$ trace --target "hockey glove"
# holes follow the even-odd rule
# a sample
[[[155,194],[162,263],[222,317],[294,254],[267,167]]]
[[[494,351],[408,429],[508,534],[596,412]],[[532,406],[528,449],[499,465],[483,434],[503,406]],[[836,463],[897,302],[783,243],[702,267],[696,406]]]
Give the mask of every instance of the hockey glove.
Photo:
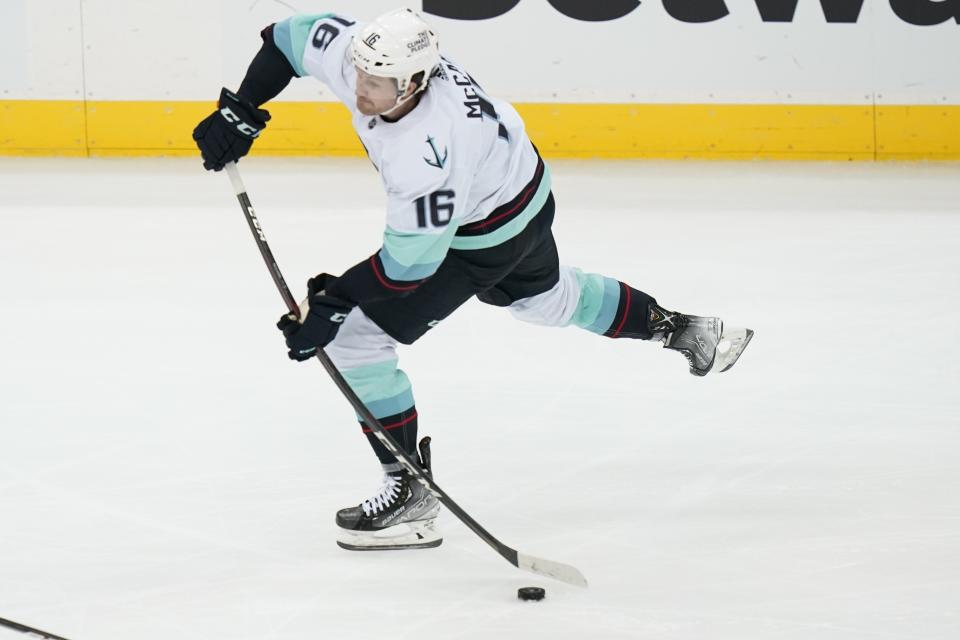
[[[322,274],[308,280],[308,300],[309,309],[300,322],[294,314],[284,314],[276,325],[284,333],[288,350],[288,355],[292,360],[303,361],[309,359],[316,355],[317,349],[324,347],[334,339],[340,327],[353,307],[352,303],[325,294],[325,288],[336,279],[328,274]]]
[[[218,104],[219,109],[200,122],[193,132],[193,138],[201,152],[204,169],[218,171],[222,170],[227,162],[235,162],[247,154],[253,142],[265,127],[270,115],[268,111],[258,108],[248,100],[223,87]]]

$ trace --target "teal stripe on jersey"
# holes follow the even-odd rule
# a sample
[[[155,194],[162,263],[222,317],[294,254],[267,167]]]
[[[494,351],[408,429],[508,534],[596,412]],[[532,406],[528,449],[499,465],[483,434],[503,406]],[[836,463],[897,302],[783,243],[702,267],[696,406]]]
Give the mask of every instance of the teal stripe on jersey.
[[[572,324],[598,334],[603,334],[611,327],[619,304],[621,288],[619,281],[596,274],[584,274],[578,269],[573,269],[580,286],[580,294],[577,307],[571,319]]]
[[[385,231],[383,245],[380,254],[387,276],[394,280],[415,280],[425,278],[434,273],[446,255],[457,226],[449,225],[442,233],[433,235],[398,232],[388,227]]]
[[[341,373],[351,388],[377,418],[386,417],[414,407],[414,402],[411,385],[405,373],[397,368],[398,359],[392,359],[385,362],[342,370]]]
[[[421,264],[417,264],[408,266],[394,260],[385,247],[380,250],[379,256],[384,268],[385,275],[391,280],[396,281],[412,281],[425,279],[434,274],[442,262],[436,262]]]
[[[303,77],[307,74],[302,65],[303,57],[310,31],[318,20],[334,16],[329,12],[324,14],[304,14],[296,15],[275,24],[273,34],[276,45],[288,60],[298,76]]]
[[[454,236],[450,248],[461,250],[477,250],[496,246],[512,238],[522,232],[530,221],[542,208],[546,202],[551,190],[551,177],[549,168],[545,163],[543,176],[537,191],[522,213],[502,227],[490,233],[477,236]]]

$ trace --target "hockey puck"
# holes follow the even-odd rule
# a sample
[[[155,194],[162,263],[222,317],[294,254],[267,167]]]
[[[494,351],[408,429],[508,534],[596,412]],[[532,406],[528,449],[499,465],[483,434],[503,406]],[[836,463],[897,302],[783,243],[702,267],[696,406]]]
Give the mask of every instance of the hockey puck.
[[[517,596],[520,600],[529,601],[539,601],[545,598],[545,589],[538,587],[523,587],[518,589]]]

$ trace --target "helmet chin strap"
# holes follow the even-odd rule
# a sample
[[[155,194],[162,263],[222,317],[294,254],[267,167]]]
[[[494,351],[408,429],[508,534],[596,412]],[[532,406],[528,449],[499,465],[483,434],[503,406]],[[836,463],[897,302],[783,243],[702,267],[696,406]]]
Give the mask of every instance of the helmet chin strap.
[[[407,102],[418,94],[418,90],[406,97],[403,97],[403,94],[398,94],[398,95],[394,104],[392,107],[385,111],[380,113],[379,115],[384,116],[391,117],[391,114],[403,106]],[[407,86],[409,87],[409,82]]]

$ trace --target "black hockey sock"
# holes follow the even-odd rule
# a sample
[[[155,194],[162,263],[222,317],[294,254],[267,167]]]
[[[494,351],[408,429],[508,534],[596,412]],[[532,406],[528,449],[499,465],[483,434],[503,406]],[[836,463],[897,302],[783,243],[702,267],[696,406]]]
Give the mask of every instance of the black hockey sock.
[[[620,281],[620,298],[613,322],[602,335],[613,338],[629,338],[649,340],[652,336],[649,326],[649,306],[655,303],[655,299],[647,294],[635,289]]]
[[[417,428],[417,412],[415,406],[399,413],[377,419],[388,433],[402,449],[412,456],[416,458]],[[371,429],[361,422],[361,426],[381,464],[387,465],[396,464],[397,460],[378,439]]]

